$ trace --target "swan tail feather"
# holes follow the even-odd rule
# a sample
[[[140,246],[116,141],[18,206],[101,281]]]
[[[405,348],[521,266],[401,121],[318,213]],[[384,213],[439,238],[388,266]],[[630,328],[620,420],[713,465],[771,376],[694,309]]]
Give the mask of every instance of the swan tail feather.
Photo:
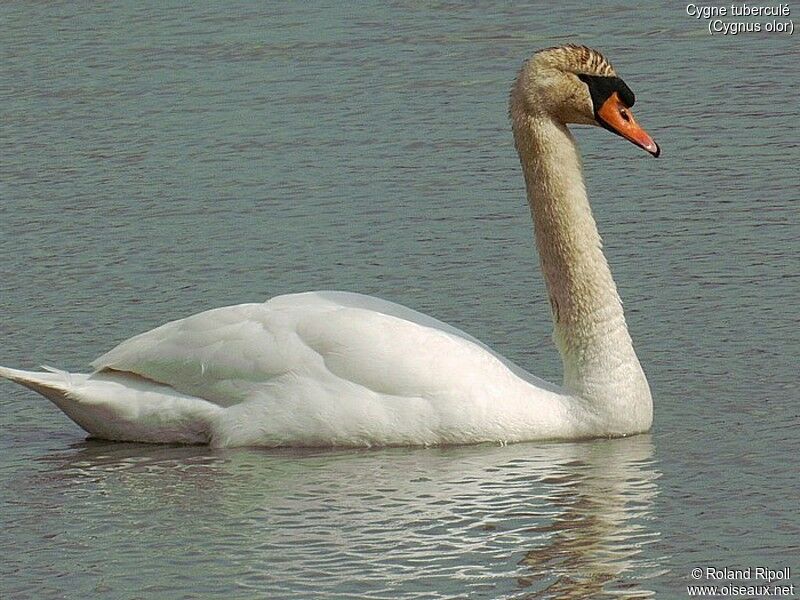
[[[213,426],[222,408],[204,400],[182,394],[169,387],[127,373],[105,372],[89,375],[69,372],[45,366],[46,372],[34,372],[0,367],[0,376],[30,389],[47,398],[62,410],[69,418],[94,437],[119,441],[171,443],[210,443]]]
[[[51,368],[42,366],[48,372],[33,372],[3,367],[0,367],[0,377],[4,378],[24,386],[54,401],[51,396],[59,397],[66,394],[72,383],[68,377],[69,373]]]

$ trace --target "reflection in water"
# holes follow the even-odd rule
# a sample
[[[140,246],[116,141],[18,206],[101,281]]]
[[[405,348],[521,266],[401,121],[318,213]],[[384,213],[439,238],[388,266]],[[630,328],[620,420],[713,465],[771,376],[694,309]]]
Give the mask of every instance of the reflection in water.
[[[654,595],[640,579],[644,573],[654,577],[658,572],[658,565],[641,558],[642,545],[654,542],[659,535],[646,524],[657,490],[655,482],[658,475],[652,467],[653,449],[648,435],[630,439],[573,446],[574,460],[564,461],[559,472],[543,478],[542,482],[551,485],[550,502],[562,511],[549,522],[534,526],[532,531],[546,534],[548,542],[527,552],[523,561],[532,571],[531,582],[549,582],[545,591],[557,598],[601,598],[605,593],[616,598],[646,598]]]
[[[581,443],[357,451],[317,451],[210,450],[202,447],[167,447],[89,442],[43,459],[44,473],[24,483],[41,489],[40,532],[60,530],[51,561],[84,564],[105,559],[102,573],[89,571],[69,584],[69,591],[137,589],[144,594],[190,589],[203,591],[206,598],[229,593],[232,588],[277,598],[328,597],[408,598],[415,597],[556,598],[649,597],[647,579],[659,573],[657,565],[644,558],[642,547],[658,538],[649,516],[657,489],[651,437],[639,437]],[[146,554],[153,548],[159,548],[159,562]],[[141,568],[149,569],[143,588]]]

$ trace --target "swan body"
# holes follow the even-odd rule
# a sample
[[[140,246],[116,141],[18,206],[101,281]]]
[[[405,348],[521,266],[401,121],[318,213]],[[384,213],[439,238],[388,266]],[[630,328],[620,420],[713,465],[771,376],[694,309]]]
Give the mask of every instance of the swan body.
[[[564,362],[564,385],[559,387],[534,377],[460,330],[408,308],[373,297],[343,292],[311,292],[276,297],[262,304],[245,304],[215,309],[169,323],[125,341],[93,362],[92,374],[77,374],[51,369],[39,373],[0,367],[0,375],[43,394],[92,436],[113,440],[178,443],[206,443],[218,446],[327,446],[430,445],[619,436],[648,430],[653,418],[649,387],[635,353],[585,193],[577,148],[565,122],[601,124],[657,155],[659,149],[643,131],[628,132],[608,114],[608,102],[617,102],[629,92],[600,53],[577,45],[540,51],[522,68],[511,94],[512,125],[526,183],[541,262],[553,312],[554,339]],[[632,101],[611,108],[626,110]]]
[[[402,306],[373,297],[341,292],[311,292],[276,297],[263,304],[245,304],[211,310],[173,322],[127,340],[94,362],[95,374],[0,372],[48,395],[80,426],[99,437],[154,442],[207,442],[217,445],[320,446],[415,445],[524,440],[531,437],[562,438],[590,435],[598,417],[574,408],[567,393],[522,371],[461,331]]]

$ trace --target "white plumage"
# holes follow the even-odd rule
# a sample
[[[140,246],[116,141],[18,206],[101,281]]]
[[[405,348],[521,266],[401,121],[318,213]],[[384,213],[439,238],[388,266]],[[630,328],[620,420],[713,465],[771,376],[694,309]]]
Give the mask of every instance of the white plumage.
[[[88,376],[57,371],[39,374],[2,369],[0,374],[50,396],[81,427],[98,437],[153,442],[197,442],[217,445],[320,446],[415,445],[524,440],[533,437],[571,437],[580,430],[577,423],[565,428],[567,394],[519,369],[461,331],[408,308],[372,297],[344,292],[313,292],[276,297],[263,304],[245,304],[211,310],[169,323],[125,341],[91,364],[98,371]]]

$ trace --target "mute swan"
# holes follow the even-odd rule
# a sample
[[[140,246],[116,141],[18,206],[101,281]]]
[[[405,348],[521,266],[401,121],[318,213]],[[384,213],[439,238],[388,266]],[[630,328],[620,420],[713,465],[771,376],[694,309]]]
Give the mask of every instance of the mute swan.
[[[0,367],[0,375],[47,396],[84,430],[101,439],[149,442],[207,443],[216,446],[328,446],[427,445],[619,436],[647,431],[653,421],[650,389],[636,355],[586,195],[578,150],[566,123],[600,125],[658,157],[659,147],[631,116],[634,95],[599,52],[583,46],[569,45],[537,51],[521,68],[510,94],[510,114],[532,214],[538,251],[553,314],[554,339],[563,360],[564,380],[561,388],[534,377],[462,331],[403,306],[360,294],[324,291],[278,296],[262,304],[244,304],[211,310],[169,323],[125,341],[93,362],[92,374],[74,374],[53,369],[36,373]]]

